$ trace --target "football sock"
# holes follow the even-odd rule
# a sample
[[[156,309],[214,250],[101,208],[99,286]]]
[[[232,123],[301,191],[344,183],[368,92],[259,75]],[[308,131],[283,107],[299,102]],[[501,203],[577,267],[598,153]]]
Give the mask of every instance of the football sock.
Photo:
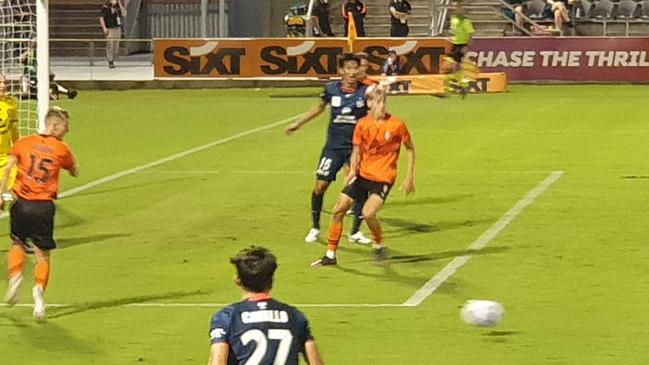
[[[22,273],[24,267],[25,259],[25,252],[23,248],[16,245],[12,245],[8,257],[8,269],[9,277],[12,278]]]
[[[342,230],[343,226],[342,223],[331,223],[328,234],[328,243],[327,247],[329,251],[335,252],[337,248],[342,234]]]
[[[44,291],[48,284],[50,275],[50,266],[49,262],[37,262],[35,269],[35,280],[36,284],[41,286]]]
[[[317,192],[312,192],[311,199],[312,226],[312,227],[316,229],[320,229],[320,219],[323,202],[324,195],[315,193]]]
[[[362,210],[364,202],[355,202],[354,208],[354,214],[353,225],[351,231],[351,235],[355,234],[355,233],[359,232],[362,222],[363,218],[362,214]]]

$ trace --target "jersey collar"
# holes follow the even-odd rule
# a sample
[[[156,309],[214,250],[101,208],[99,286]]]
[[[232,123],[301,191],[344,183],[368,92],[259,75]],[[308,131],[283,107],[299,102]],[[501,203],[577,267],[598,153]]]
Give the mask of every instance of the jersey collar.
[[[248,301],[257,302],[257,301],[270,300],[271,298],[270,294],[268,293],[256,293],[258,294],[253,294],[249,296],[246,298]]]

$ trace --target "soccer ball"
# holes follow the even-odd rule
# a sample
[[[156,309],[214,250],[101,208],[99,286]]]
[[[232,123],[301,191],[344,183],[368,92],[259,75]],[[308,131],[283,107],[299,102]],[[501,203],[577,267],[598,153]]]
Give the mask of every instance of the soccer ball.
[[[505,311],[503,306],[498,302],[486,300],[468,300],[462,307],[460,314],[463,321],[469,324],[484,327],[491,327],[496,325],[501,321]]]

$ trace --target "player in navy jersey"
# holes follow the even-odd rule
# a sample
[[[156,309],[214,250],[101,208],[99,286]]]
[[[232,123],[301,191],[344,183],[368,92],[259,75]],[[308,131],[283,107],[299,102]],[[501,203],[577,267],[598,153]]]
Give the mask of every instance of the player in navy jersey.
[[[314,119],[324,111],[328,103],[331,107],[330,118],[327,135],[327,140],[320,157],[316,173],[316,183],[311,198],[312,226],[305,238],[305,242],[310,243],[317,241],[320,233],[320,217],[325,193],[328,187],[336,178],[337,173],[345,166],[349,164],[352,148],[352,138],[357,121],[367,115],[367,108],[365,99],[366,85],[362,84],[358,78],[361,61],[358,55],[347,53],[341,55],[338,61],[338,73],[343,77],[341,81],[327,83],[319,103],[299,120],[289,125],[285,131],[288,136],[307,123]],[[372,243],[370,239],[364,236],[360,229],[362,218],[362,201],[354,207],[354,222],[348,241],[366,244]]]
[[[236,256],[230,260],[237,270],[236,283],[244,292],[244,300],[225,307],[212,317],[210,328],[211,347],[209,365],[253,364],[258,365],[298,365],[300,353],[310,365],[324,365],[311,333],[308,321],[304,315],[294,307],[275,300],[270,297],[274,273],[277,267],[276,258],[267,249],[255,246],[243,250]]]

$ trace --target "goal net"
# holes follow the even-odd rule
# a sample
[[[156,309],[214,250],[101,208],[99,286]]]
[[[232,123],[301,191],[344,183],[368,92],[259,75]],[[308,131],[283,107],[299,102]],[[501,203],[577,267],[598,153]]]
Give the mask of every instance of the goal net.
[[[39,131],[39,104],[38,87],[37,36],[37,12],[38,2],[44,0],[0,0],[0,71],[6,78],[6,94],[13,96],[18,102],[20,130],[22,136]],[[41,101],[41,108],[47,108],[48,97]],[[40,67],[49,68],[47,62]],[[45,32],[45,42],[47,42],[47,32]],[[45,85],[49,85],[49,80],[45,80]]]

